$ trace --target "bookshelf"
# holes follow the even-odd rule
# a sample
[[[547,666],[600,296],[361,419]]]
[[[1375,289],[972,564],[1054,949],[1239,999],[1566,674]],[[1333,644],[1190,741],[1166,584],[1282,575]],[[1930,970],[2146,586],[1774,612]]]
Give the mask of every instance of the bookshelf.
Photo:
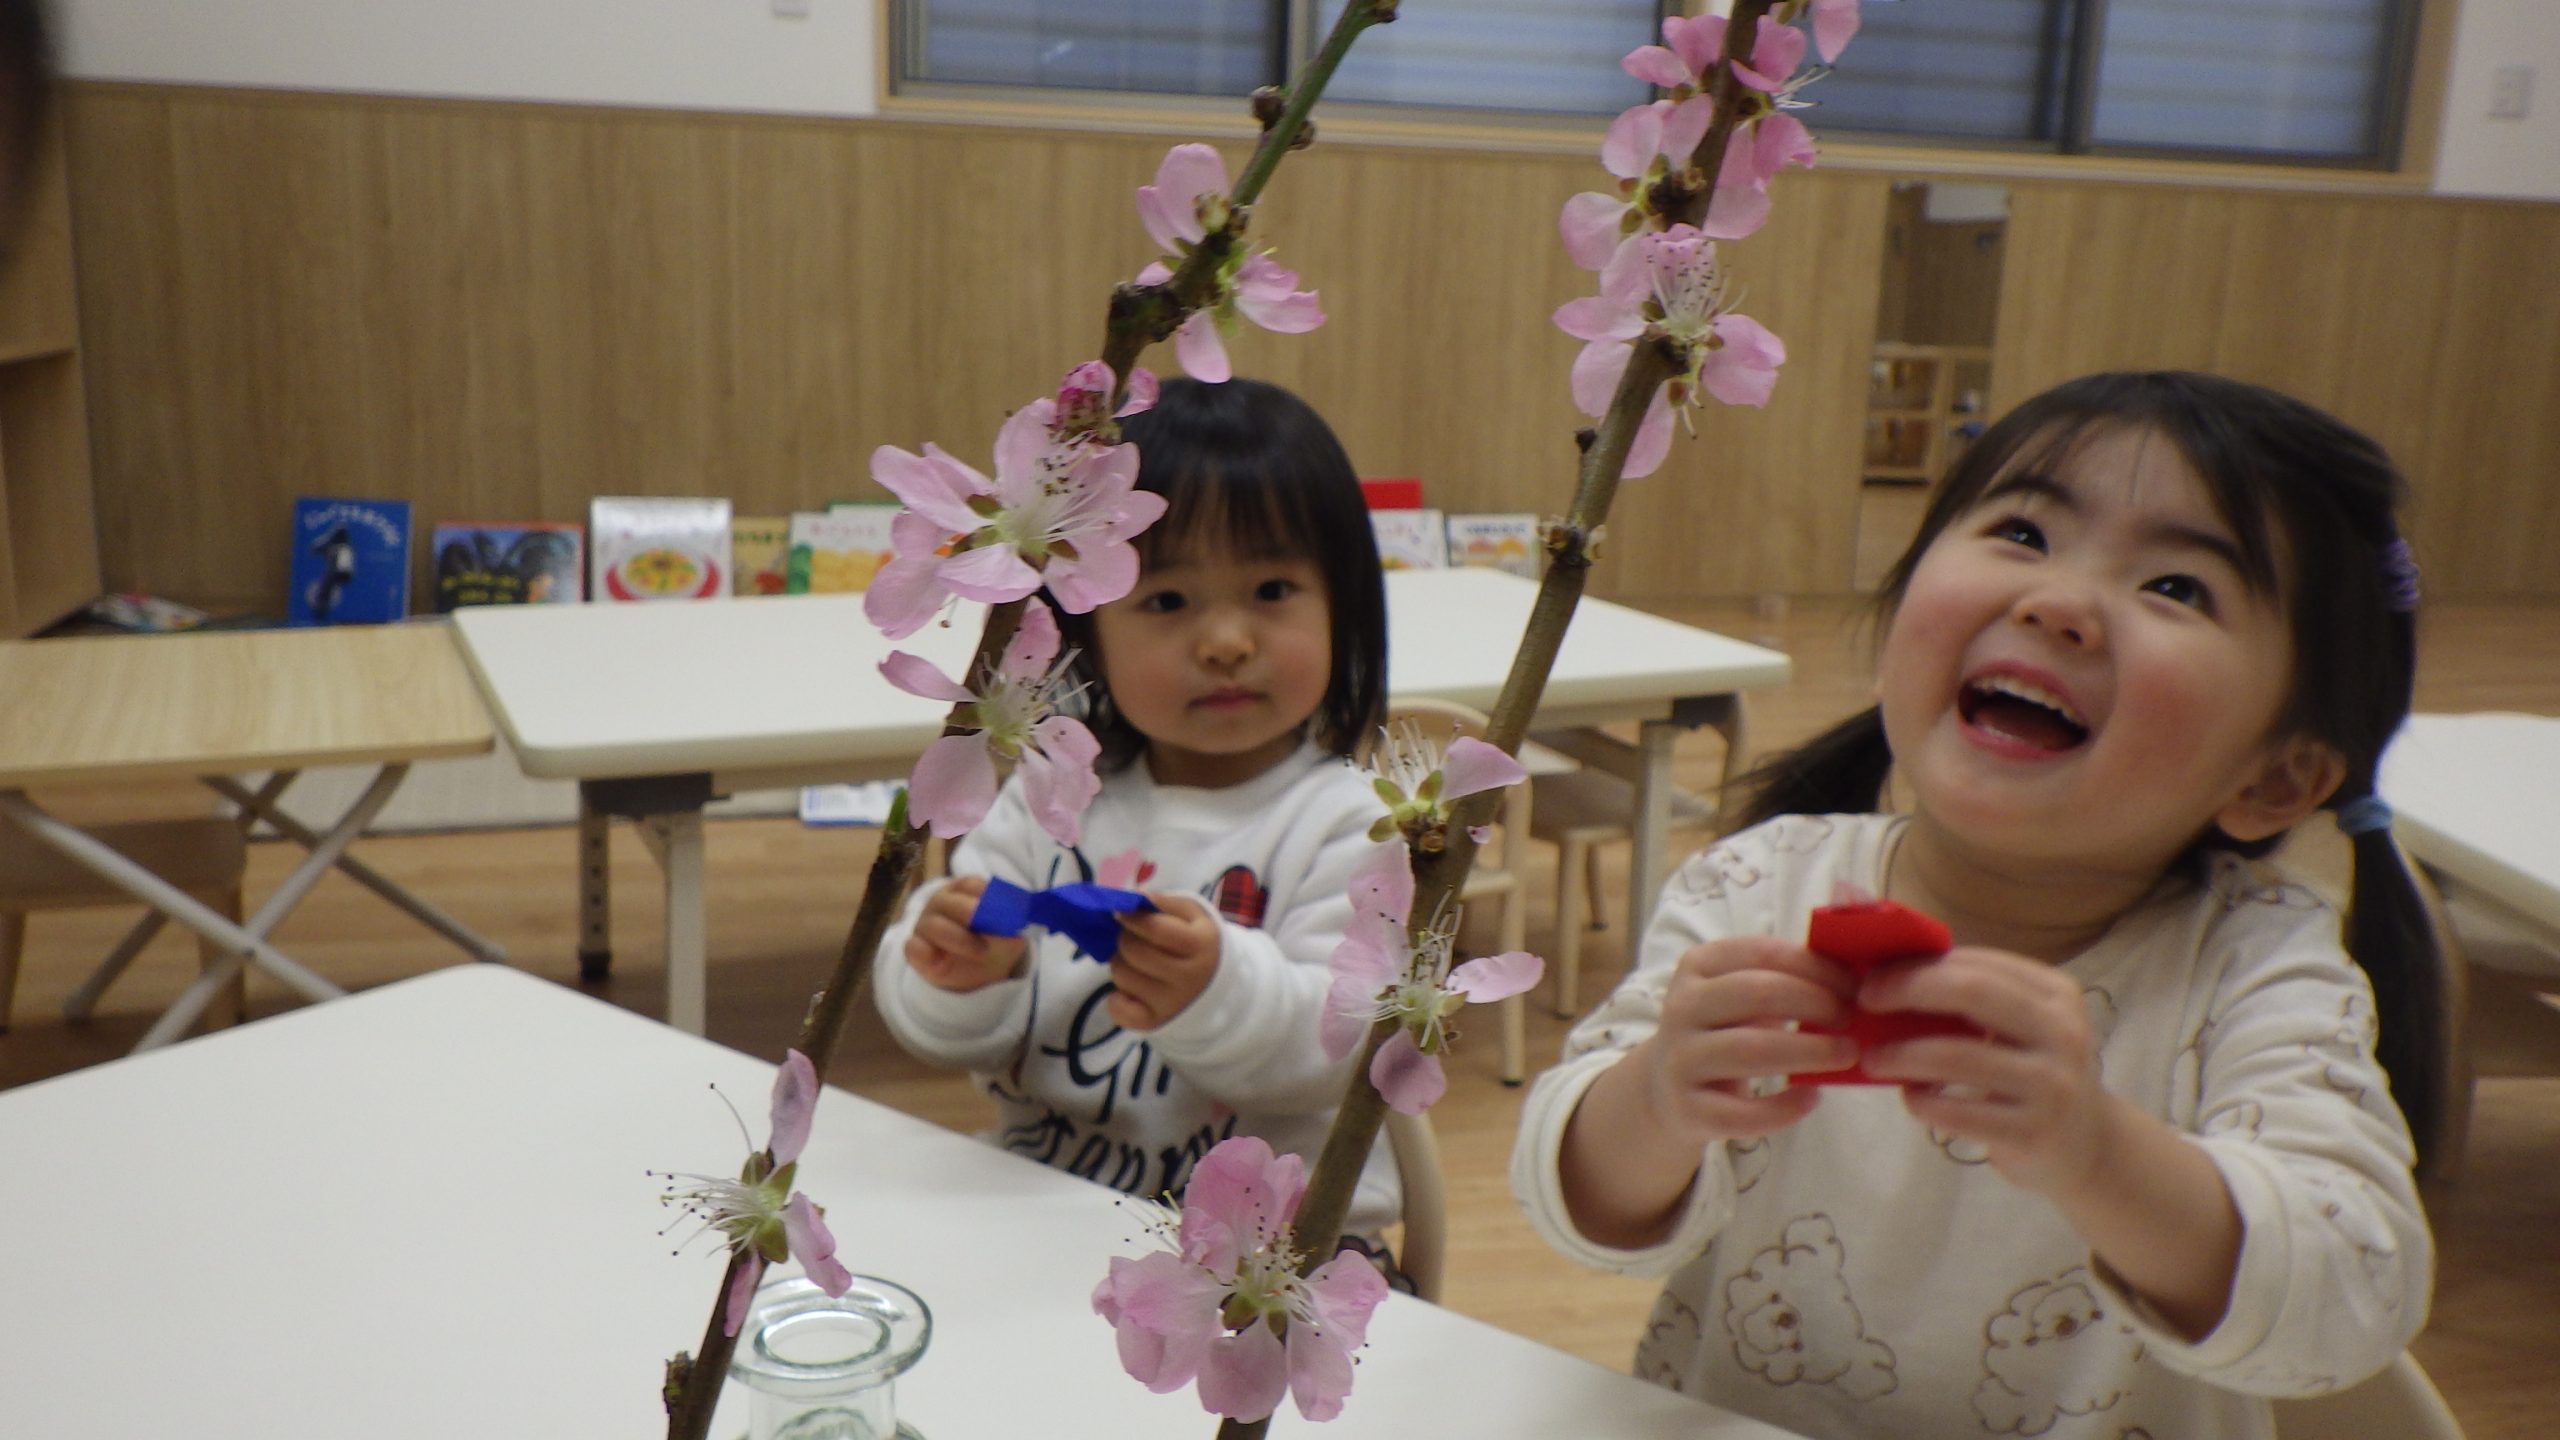
[[[1925,485],[1936,480],[1959,453],[1980,419],[1989,380],[1991,352],[1988,347],[1921,344],[1880,340],[1874,348],[1865,425],[1864,477],[1868,483]]]
[[[84,389],[82,384],[69,205],[59,124],[49,127],[31,175],[21,230],[0,269],[0,637],[28,636],[76,610],[100,594],[100,572]]]

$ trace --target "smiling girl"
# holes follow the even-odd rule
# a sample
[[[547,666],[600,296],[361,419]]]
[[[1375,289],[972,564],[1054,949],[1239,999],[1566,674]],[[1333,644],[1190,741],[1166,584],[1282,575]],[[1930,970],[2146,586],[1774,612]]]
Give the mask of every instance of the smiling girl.
[[[1636,1358],[1641,1374],[1810,1436],[2266,1437],[2272,1397],[2340,1389],[2388,1364],[2425,1319],[2432,1247],[2412,1186],[2409,1111],[2425,1133],[2438,1122],[2432,952],[2373,787],[2377,758],[2410,704],[2416,582],[2392,515],[2401,480],[2372,442],[2297,401],[2213,376],[2094,376],[2038,396],[1984,435],[1950,474],[1883,590],[1876,706],[1759,773],[1740,833],[1692,860],[1669,884],[1632,976],[1568,1041],[1567,1058],[1530,1095],[1514,1160],[1514,1186],[1549,1242],[1588,1264],[1669,1278]],[[1841,887],[1888,897],[1946,921],[1953,949],[1858,977],[1804,947],[1808,917]],[[2357,841],[2355,902],[2346,918],[2255,857],[2324,804]],[[1832,1033],[1852,1008],[1955,1015],[1973,1030],[1856,1049]],[[1770,1082],[1855,1061],[1883,1085],[1829,1089]],[[1907,811],[1876,815],[1888,771]]]

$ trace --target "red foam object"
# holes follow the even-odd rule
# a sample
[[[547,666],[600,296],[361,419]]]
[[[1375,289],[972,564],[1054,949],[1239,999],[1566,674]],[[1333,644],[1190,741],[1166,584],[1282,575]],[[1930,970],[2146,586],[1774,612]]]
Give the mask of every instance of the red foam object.
[[[1856,904],[1819,907],[1811,913],[1806,948],[1836,961],[1862,976],[1877,966],[1891,961],[1942,956],[1952,945],[1952,934],[1937,919],[1892,901],[1879,899]],[[1978,1035],[1978,1029],[1955,1017],[1921,1012],[1876,1013],[1854,1008],[1844,1023],[1836,1027],[1803,1026],[1809,1032],[1846,1035],[1858,1045],[1861,1055],[1872,1046],[1929,1035]],[[1895,1083],[1869,1077],[1857,1062],[1844,1069],[1793,1076],[1792,1084],[1812,1085]]]

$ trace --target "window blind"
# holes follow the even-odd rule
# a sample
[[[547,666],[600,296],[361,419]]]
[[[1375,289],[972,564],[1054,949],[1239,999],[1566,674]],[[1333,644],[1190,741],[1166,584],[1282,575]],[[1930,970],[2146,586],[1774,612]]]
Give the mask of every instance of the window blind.
[[[2060,47],[2054,0],[1915,0],[1911,3],[1863,6],[1863,25],[1836,72],[1803,90],[1801,97],[1819,107],[1803,118],[1820,133],[1846,130],[2020,140],[2047,138],[2055,132],[2048,108]]]
[[[2398,21],[2396,0],[2108,0],[2091,139],[2098,144],[2358,157],[2377,152],[2388,107],[2380,82],[2390,71]]]
[[[1184,94],[1241,95],[1276,79],[1281,69],[1285,0],[936,0],[916,6],[916,77],[927,80]]]
[[[1660,39],[1658,0],[1470,0],[1461,4],[1407,4],[1393,24],[1372,28],[1361,36],[1327,90],[1328,99],[1440,107],[1611,115],[1652,98],[1651,88],[1625,74],[1619,63],[1628,51]],[[1344,8],[1344,0],[1323,0],[1309,48],[1318,43]]]

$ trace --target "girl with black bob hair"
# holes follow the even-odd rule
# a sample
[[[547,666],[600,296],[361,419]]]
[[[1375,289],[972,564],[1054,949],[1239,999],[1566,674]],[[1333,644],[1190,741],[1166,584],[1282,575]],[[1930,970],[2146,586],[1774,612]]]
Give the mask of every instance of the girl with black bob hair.
[[[1352,915],[1351,874],[1376,849],[1367,832],[1382,811],[1369,781],[1345,760],[1382,721],[1388,645],[1381,568],[1356,474],[1337,439],[1304,401],[1269,383],[1173,380],[1121,432],[1139,454],[1137,487],[1166,497],[1166,513],[1135,539],[1139,575],[1126,596],[1057,621],[1099,752],[1098,791],[1068,845],[1036,823],[1017,772],[951,857],[952,880],[920,888],[874,958],[875,997],[892,1034],[920,1059],[970,1070],[999,1104],[991,1142],[1137,1197],[1179,1193],[1201,1155],[1229,1136],[1248,1135],[1314,1163],[1355,1062],[1326,1054],[1318,1023],[1336,950]],[[1063,935],[1002,939],[970,928],[990,877],[1030,890],[1088,881],[1144,892],[1153,911],[1123,916],[1113,954],[1084,955]],[[1346,1221],[1345,1245],[1376,1257],[1384,1227],[1400,1213],[1393,1163],[1382,1148],[1364,1173]]]
[[[2340,1390],[2393,1363],[2426,1318],[2434,1248],[2415,1186],[2416,1134],[2441,1140],[2439,960],[2374,787],[2376,762],[2411,703],[2416,576],[2393,519],[2403,480],[2373,442],[2309,406],[2227,378],[2157,372],[2090,376],[2035,397],[1989,429],[1950,472],[1881,591],[1873,707],[1744,779],[1735,832],[1684,864],[1665,886],[1629,977],[1575,1029],[1524,1105],[1512,1181],[1542,1237],[1583,1264],[1668,1277],[1635,1367],[1689,1394],[1820,1440],[1964,1434],[2122,1433],[2268,1440],[2274,1399]],[[1944,924],[1897,959],[1862,968],[1809,948],[1817,910],[1882,897]],[[2323,807],[2353,839],[2355,873],[2346,917],[2262,855]],[[1849,912],[1852,924],[1917,924],[1880,906]]]

